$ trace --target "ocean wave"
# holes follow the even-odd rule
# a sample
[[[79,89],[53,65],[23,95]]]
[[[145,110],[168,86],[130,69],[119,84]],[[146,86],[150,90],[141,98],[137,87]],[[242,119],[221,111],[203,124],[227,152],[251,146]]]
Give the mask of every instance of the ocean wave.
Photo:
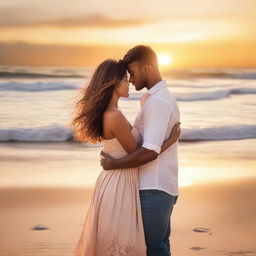
[[[233,74],[232,73],[231,78],[242,79],[256,79],[256,73],[254,72],[252,73],[247,73]]]
[[[193,69],[173,69],[169,71],[168,71],[164,73],[168,75],[172,78],[179,79],[187,79],[208,78],[213,78],[224,79],[228,78],[235,79],[256,79],[256,69],[254,68],[233,69],[229,69],[229,68],[224,69],[220,68],[220,69],[216,68],[210,69],[212,68],[196,69],[195,69],[191,68]]]
[[[84,76],[80,74],[58,74],[42,73],[24,72],[18,72],[4,71],[0,71],[0,78],[29,78],[33,79],[38,78],[36,79],[43,78],[84,78],[86,77],[84,74]]]
[[[3,142],[19,141],[20,142],[63,142],[68,141],[73,142],[73,135],[71,127],[66,127],[54,125],[55,126],[50,126],[30,128],[10,128],[0,129],[0,141]],[[202,141],[235,140],[251,138],[256,138],[256,125],[235,125],[233,126],[229,126],[211,127],[196,129],[190,129],[182,128],[181,136],[179,141]]]
[[[252,138],[256,138],[256,125],[235,125],[233,126],[228,126],[212,127],[196,129],[182,129],[181,137],[181,141],[199,141],[204,140],[209,141],[216,140],[214,141],[223,140],[234,140]]]
[[[63,82],[57,81],[45,82],[39,81],[37,82],[32,83],[20,82],[8,82],[0,83],[0,91],[20,91],[31,92],[46,91],[65,90],[72,90],[82,87],[76,83],[72,82]]]
[[[54,125],[52,126],[39,127],[27,128],[10,128],[0,129],[0,141],[4,142],[9,141],[33,142],[62,142],[72,140],[73,137],[71,128]]]
[[[9,66],[0,66],[0,78],[38,78],[83,78],[91,72],[96,67],[31,67]],[[224,79],[228,78],[235,79],[256,79],[256,68],[193,68],[187,69],[171,69],[165,72],[166,75],[172,77],[170,78],[185,79],[209,78]]]
[[[202,92],[186,94],[185,95],[181,94],[175,94],[174,92],[174,95],[177,101],[200,101],[217,100],[230,97],[232,95],[254,94],[256,94],[256,88],[229,88],[231,89],[219,90],[208,92]]]
[[[74,81],[50,81],[49,82],[43,81],[39,81],[31,83],[27,82],[0,82],[0,91],[14,91],[35,92],[48,91],[69,90],[73,90],[78,89],[84,86],[85,82],[77,80],[78,81]],[[207,91],[201,90],[196,93],[178,93],[172,92],[174,88],[168,87],[175,97],[177,101],[199,101],[216,100],[230,97],[231,95],[256,94],[256,88],[248,87],[241,87],[227,88],[211,91]],[[129,98],[122,98],[122,100],[132,101],[139,100],[143,93],[138,92],[134,93],[130,93]]]

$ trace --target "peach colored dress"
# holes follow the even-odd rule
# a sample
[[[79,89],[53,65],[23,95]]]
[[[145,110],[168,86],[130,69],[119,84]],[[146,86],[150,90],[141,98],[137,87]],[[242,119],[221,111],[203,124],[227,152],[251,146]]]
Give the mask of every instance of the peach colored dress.
[[[138,168],[130,168],[128,169],[102,170],[96,182],[95,186],[83,227],[79,241],[76,247],[74,256],[112,256],[116,255],[125,256],[146,256],[146,247],[142,220],[140,200],[138,185]],[[104,149],[102,150],[116,159],[128,155],[117,139],[113,138],[108,140],[103,140]],[[132,133],[138,142],[140,137],[138,132],[133,126]]]

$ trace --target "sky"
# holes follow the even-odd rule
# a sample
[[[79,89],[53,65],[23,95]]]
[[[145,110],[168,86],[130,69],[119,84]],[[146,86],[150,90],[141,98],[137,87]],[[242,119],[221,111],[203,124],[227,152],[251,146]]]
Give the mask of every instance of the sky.
[[[150,45],[163,60],[161,64],[179,68],[194,67],[256,67],[256,0],[154,0],[150,1],[142,0],[100,0],[96,1],[88,0],[18,0],[6,1],[0,0],[0,65],[59,66],[93,66],[107,58],[120,59],[132,47],[139,44]]]

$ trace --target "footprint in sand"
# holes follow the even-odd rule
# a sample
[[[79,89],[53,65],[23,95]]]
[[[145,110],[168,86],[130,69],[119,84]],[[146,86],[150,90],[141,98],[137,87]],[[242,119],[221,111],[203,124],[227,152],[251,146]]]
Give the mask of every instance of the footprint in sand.
[[[205,233],[209,232],[211,230],[204,228],[194,228],[193,230],[194,232]],[[210,234],[212,234],[211,232]]]
[[[227,254],[230,256],[240,255],[245,256],[251,256],[256,255],[256,251],[236,251],[234,252],[228,252]]]
[[[43,225],[37,225],[32,228],[30,229],[35,230],[48,230],[49,228]]]
[[[189,249],[193,250],[198,251],[205,249],[206,248],[198,247],[192,247]]]

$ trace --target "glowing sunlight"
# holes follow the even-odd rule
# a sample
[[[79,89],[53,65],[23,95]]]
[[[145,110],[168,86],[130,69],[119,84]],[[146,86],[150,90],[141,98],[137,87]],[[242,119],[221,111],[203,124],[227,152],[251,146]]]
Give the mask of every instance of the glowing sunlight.
[[[162,53],[163,54],[159,54],[157,55],[158,61],[160,66],[169,66],[171,65],[173,61],[172,57],[168,54]]]

